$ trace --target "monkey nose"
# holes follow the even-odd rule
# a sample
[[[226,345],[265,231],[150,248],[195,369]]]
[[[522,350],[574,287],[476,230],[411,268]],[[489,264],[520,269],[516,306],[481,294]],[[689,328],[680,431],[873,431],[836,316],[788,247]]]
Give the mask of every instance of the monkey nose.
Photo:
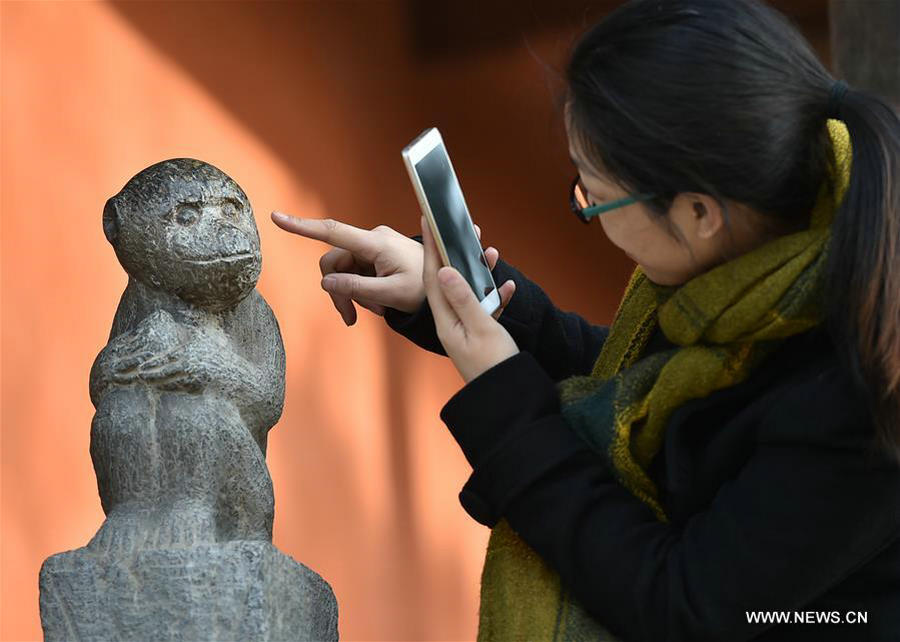
[[[219,228],[217,236],[218,236],[223,255],[228,256],[244,254],[248,254],[253,252],[253,245],[245,232],[230,225],[224,225]]]

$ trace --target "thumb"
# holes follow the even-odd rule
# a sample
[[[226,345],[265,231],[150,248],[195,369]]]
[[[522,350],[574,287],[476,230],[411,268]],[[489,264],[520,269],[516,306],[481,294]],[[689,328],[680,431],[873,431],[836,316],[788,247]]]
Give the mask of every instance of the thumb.
[[[446,299],[466,329],[478,328],[489,316],[481,306],[470,286],[455,268],[445,266],[440,268],[437,275],[442,290]]]

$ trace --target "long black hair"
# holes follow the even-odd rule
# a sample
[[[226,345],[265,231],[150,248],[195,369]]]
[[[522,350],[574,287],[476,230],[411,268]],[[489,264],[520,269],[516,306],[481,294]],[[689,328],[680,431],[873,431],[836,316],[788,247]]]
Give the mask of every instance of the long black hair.
[[[837,103],[830,100],[835,81],[796,28],[777,11],[758,0],[630,0],[580,37],[566,67],[567,92],[565,98],[570,127],[590,161],[630,192],[647,192],[659,195],[644,205],[674,232],[665,214],[679,192],[702,192],[715,197],[724,209],[726,226],[730,226],[725,199],[745,204],[762,213],[776,234],[805,229],[820,188],[829,180],[828,168],[833,159],[826,118],[837,117],[849,128],[853,156],[849,186],[833,223],[825,280],[826,302],[825,322],[847,370],[872,407],[878,446],[900,462],[900,120],[892,107],[879,97],[850,87]]]

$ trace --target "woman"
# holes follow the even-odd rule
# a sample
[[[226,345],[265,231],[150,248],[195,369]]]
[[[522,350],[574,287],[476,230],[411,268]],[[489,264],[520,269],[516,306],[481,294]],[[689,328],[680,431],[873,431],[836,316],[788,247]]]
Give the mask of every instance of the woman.
[[[323,283],[348,326],[356,320],[352,300],[385,317],[390,326],[425,348],[450,357],[466,382],[439,413],[475,469],[459,496],[471,517],[492,528],[482,581],[479,639],[724,639],[895,639],[900,637],[900,189],[900,121],[885,102],[833,80],[802,38],[782,16],[757,0],[635,0],[620,7],[581,37],[568,64],[565,116],[570,153],[578,171],[571,204],[585,223],[597,214],[607,236],[637,262],[611,327],[599,327],[554,306],[540,288],[486,249],[504,307],[488,317],[457,270],[442,265],[426,224],[414,240],[383,226],[366,231],[341,223],[272,215],[279,227],[335,245],[320,261]]]

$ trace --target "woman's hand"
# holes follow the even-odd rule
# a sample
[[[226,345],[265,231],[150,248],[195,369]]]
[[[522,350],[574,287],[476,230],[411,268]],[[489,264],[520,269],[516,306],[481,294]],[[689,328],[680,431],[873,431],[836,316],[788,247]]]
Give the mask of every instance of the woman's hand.
[[[381,224],[370,231],[331,219],[315,219],[294,217],[278,212],[272,212],[272,220],[282,229],[303,236],[326,242],[334,246],[319,259],[319,266],[323,277],[321,285],[329,294],[336,308],[348,327],[357,321],[357,312],[353,301],[382,316],[387,306],[408,313],[416,312],[426,299],[423,281],[423,244]],[[489,246],[484,252],[489,268],[493,269],[499,257],[499,251]],[[501,289],[501,302],[508,302],[512,288]],[[475,228],[480,240],[480,229],[476,224]]]
[[[434,318],[438,338],[457,369],[467,383],[495,365],[518,353],[519,349],[507,331],[496,319],[514,292],[515,283],[510,279],[500,287],[501,292],[506,291],[505,301],[494,315],[489,315],[482,307],[471,287],[454,267],[442,266],[440,255],[432,236],[430,228],[423,215],[421,222],[424,254],[423,271],[423,281],[427,298]]]

